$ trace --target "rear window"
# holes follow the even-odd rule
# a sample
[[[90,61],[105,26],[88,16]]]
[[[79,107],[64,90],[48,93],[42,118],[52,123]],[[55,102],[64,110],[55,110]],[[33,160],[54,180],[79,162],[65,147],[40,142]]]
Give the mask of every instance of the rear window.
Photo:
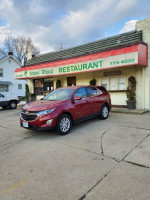
[[[88,97],[95,96],[101,95],[100,94],[100,92],[97,88],[93,87],[88,87],[86,88],[88,96]]]
[[[99,89],[103,92],[106,93],[108,92],[105,87],[101,86],[97,87]]]

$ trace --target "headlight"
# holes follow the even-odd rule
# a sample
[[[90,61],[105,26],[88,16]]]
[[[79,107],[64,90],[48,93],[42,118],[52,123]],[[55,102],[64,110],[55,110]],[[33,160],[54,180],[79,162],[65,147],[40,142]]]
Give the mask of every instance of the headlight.
[[[55,109],[56,108],[52,108],[52,109],[41,111],[37,114],[40,116],[45,115],[50,113],[54,111]]]

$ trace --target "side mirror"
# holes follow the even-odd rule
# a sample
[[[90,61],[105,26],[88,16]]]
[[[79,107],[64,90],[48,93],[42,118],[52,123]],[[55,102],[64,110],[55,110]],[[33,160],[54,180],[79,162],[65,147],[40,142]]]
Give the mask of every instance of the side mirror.
[[[83,99],[81,98],[83,97],[77,96],[73,98],[74,101],[79,100]]]

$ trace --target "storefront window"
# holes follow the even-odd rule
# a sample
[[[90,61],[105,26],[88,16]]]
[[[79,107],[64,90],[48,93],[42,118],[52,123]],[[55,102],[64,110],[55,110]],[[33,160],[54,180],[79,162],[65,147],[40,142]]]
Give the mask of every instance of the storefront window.
[[[126,88],[126,78],[124,77],[118,77],[118,90],[125,90]]]
[[[105,87],[107,90],[107,79],[103,79],[105,78],[101,79],[101,86]]]
[[[109,81],[109,89],[112,90],[116,90],[116,82],[115,78],[110,78]]]
[[[44,91],[43,84],[43,79],[39,79],[35,80],[34,84],[35,82],[35,94],[38,95],[42,95]]]
[[[46,92],[54,90],[53,89],[53,79],[51,78],[48,78],[44,79],[44,91]]]
[[[53,89],[53,78],[46,78],[44,79],[36,79],[34,82],[35,94],[38,95],[46,95],[52,91]]]
[[[111,91],[116,90],[126,90],[126,77],[109,77],[109,79],[103,78],[101,80],[101,85],[106,88],[106,89]],[[108,79],[109,81],[107,84]]]

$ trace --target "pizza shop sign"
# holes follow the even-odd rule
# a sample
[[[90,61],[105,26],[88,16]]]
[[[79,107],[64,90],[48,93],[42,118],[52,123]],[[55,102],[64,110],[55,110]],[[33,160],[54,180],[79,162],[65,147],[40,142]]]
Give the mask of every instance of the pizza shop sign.
[[[39,77],[50,76],[54,76],[74,73],[85,72],[93,71],[110,68],[114,68],[124,66],[136,64],[138,63],[138,56],[137,52],[131,52],[133,53],[129,53],[115,56],[108,57],[101,59],[92,60],[78,63],[68,65],[56,66],[52,67],[48,67],[48,65],[47,63],[47,67],[43,68],[27,70],[21,68],[22,71],[16,71],[15,74],[15,78],[17,79],[22,78]]]

